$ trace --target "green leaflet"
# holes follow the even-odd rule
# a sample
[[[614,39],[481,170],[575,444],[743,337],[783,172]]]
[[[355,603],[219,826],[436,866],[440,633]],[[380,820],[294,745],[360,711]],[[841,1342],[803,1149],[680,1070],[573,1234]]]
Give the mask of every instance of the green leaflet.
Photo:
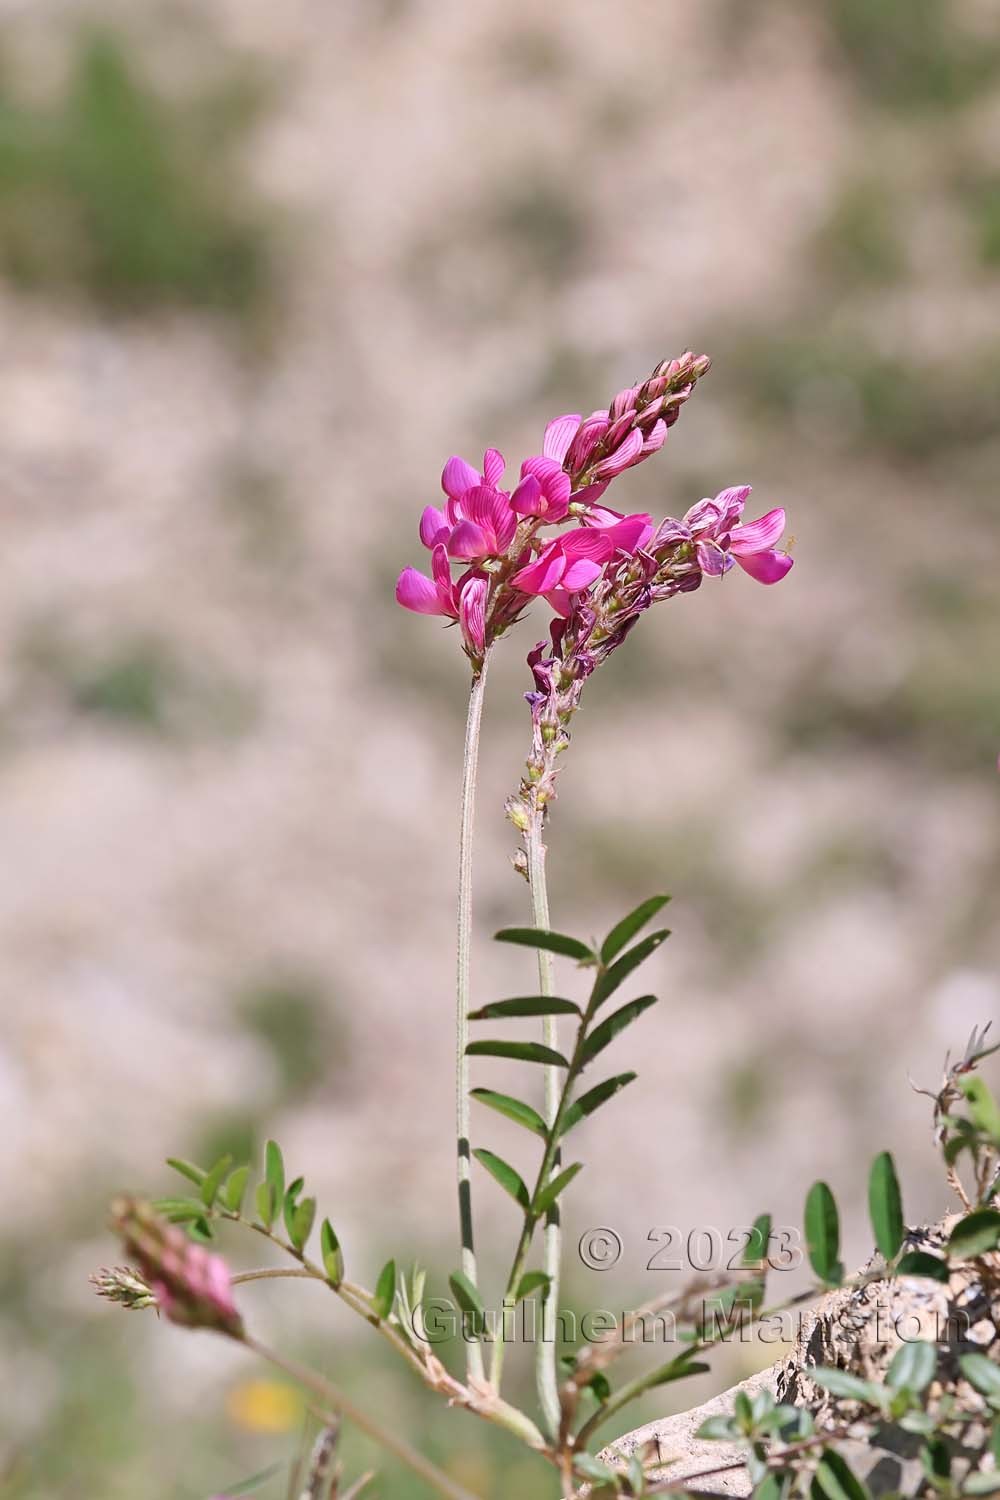
[[[483,1148],[475,1148],[472,1154],[524,1211],[530,1208],[530,1195],[524,1181],[512,1166],[496,1154]]]

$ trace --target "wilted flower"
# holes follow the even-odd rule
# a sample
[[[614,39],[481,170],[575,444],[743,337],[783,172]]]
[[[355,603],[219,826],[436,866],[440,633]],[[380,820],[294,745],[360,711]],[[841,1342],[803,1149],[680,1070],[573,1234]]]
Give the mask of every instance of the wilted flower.
[[[157,1305],[157,1298],[140,1274],[130,1267],[101,1268],[88,1278],[98,1295],[120,1304],[129,1310],[140,1310]]]
[[[112,1226],[121,1238],[126,1251],[138,1264],[142,1276],[158,1306],[171,1321],[187,1326],[214,1329],[238,1338],[243,1332],[242,1320],[233,1300],[229,1269],[222,1258],[193,1243],[179,1227],[167,1223],[145,1202],[122,1196],[112,1204]]]
[[[778,507],[753,522],[741,523],[744,506],[751,492],[750,485],[725,489],[714,500],[704,499],[686,513],[681,523],[665,523],[675,527],[677,539],[686,534],[694,543],[702,572],[710,576],[720,576],[737,563],[752,577],[766,585],[781,581],[794,564],[791,557],[774,549],[785,528],[785,511]]]

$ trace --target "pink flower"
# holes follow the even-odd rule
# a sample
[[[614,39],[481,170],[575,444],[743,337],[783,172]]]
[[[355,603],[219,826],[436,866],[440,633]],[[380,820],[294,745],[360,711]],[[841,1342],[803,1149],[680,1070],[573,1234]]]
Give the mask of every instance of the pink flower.
[[[457,560],[472,561],[503,555],[516,532],[517,520],[507,493],[495,487],[505,468],[503,456],[495,449],[485,452],[482,474],[477,473],[466,461],[454,455],[447,462],[442,473],[442,487],[447,497],[445,509],[429,506],[423,510],[419,527],[420,539],[429,550],[443,544],[449,556]]]
[[[486,485],[476,485],[464,493],[455,508],[460,517],[451,532],[447,542],[447,552],[450,557],[466,561],[474,561],[503,555],[512,541],[517,527],[517,517],[506,494]]]
[[[599,577],[608,561],[621,553],[630,554],[647,542],[653,530],[650,516],[641,514],[623,517],[613,512],[601,512],[608,519],[599,525],[590,524],[565,534],[548,543],[535,561],[522,568],[511,580],[513,587],[526,594],[544,596],[556,613],[564,617],[569,613],[572,596],[587,588]]]
[[[636,513],[627,516],[607,508],[598,506],[591,509],[584,519],[584,526],[600,529],[612,542],[615,549],[631,553],[646,546],[653,533],[652,517],[647,513]]]
[[[511,508],[519,514],[537,516],[550,523],[556,523],[564,519],[568,512],[571,493],[571,481],[555,458],[543,454],[527,458],[521,466],[521,481],[511,496]]]
[[[687,512],[681,524],[681,534],[685,529],[695,545],[699,566],[707,576],[720,576],[731,569],[735,560],[751,577],[764,584],[779,582],[790,570],[794,560],[774,548],[785,529],[785,511],[780,508],[774,509],[755,521],[743,524],[740,520],[751,486],[741,486],[724,490],[712,500],[704,499]]]
[[[395,593],[398,604],[413,612],[442,616],[460,623],[464,640],[477,652],[482,651],[485,639],[485,610],[488,582],[486,576],[472,569],[456,581],[452,579],[446,548],[440,543],[434,547],[432,555],[432,577],[428,577],[412,567],[403,568],[397,581]]]

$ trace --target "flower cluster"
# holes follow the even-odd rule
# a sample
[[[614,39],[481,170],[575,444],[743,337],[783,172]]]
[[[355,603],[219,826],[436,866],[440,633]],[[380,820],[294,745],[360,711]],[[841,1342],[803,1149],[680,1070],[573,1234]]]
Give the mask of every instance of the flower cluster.
[[[112,1206],[112,1227],[122,1240],[126,1252],[137,1264],[141,1279],[153,1296],[159,1309],[173,1322],[187,1326],[214,1329],[238,1338],[242,1336],[243,1323],[233,1299],[229,1271],[224,1260],[192,1242],[180,1228],[166,1223],[146,1202],[122,1196]],[[99,1294],[112,1295],[110,1291],[98,1286]]]
[[[704,577],[720,577],[736,564],[761,583],[773,584],[788,574],[793,560],[775,547],[785,528],[785,512],[776,508],[753,522],[741,521],[750,486],[730,488],[693,506],[680,521],[668,517],[655,530],[651,524],[636,533],[634,541],[624,532],[629,523],[619,521],[609,528],[617,540],[586,582],[567,594],[540,587],[557,613],[550,630],[550,652],[541,641],[528,656],[536,688],[526,695],[532,714],[532,752],[518,793],[507,802],[508,816],[522,832],[553,798],[559,756],[569,743],[569,725],[589,675],[619,647],[642,615],[654,602],[698,589]],[[539,572],[536,582],[544,586],[550,581]]]
[[[401,606],[419,613],[439,615],[459,624],[466,653],[478,668],[488,646],[519,617],[531,597],[542,594],[561,615],[569,610],[571,597],[594,582],[601,571],[618,553],[634,551],[653,532],[650,516],[626,516],[597,505],[613,479],[662,448],[669,428],[709,366],[708,358],[690,353],[660,364],[647,381],[619,392],[607,409],[589,415],[565,414],[547,424],[541,452],[524,460],[512,489],[501,488],[507,464],[497,449],[486,450],[481,471],[456,455],[448,460],[441,475],[445,506],[426,506],[419,524],[420,541],[431,553],[430,575],[407,566],[397,580],[396,597]],[[540,536],[543,527],[562,524],[572,518],[581,525],[552,540]],[[465,569],[456,578],[451,571],[455,563]]]

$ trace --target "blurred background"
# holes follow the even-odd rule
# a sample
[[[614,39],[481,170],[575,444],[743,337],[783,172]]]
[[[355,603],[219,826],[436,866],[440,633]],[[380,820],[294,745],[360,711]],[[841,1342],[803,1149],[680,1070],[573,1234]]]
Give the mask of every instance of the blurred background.
[[[302,1408],[233,1348],[97,1302],[86,1275],[118,1254],[103,1224],[113,1190],[175,1191],[164,1155],[255,1157],[273,1133],[338,1227],[352,1275],[370,1284],[386,1255],[422,1254],[438,1292],[453,1266],[451,914],[466,670],[454,635],[393,605],[395,572],[422,557],[415,526],[448,454],[499,446],[516,465],[554,413],[590,410],[684,347],[711,352],[716,365],[655,459],[617,483],[616,504],[675,515],[726,485],[753,481],[752,513],[787,507],[798,566],[769,592],[740,575],[653,612],[587,694],[550,828],[553,923],[588,935],[658,888],[672,890],[674,936],[645,972],[664,1001],[613,1054],[622,1068],[641,1050],[641,1081],[580,1132],[588,1167],[567,1210],[569,1247],[592,1225],[614,1226],[625,1248],[612,1273],[570,1264],[568,1297],[615,1310],[667,1284],[647,1267],[656,1226],[798,1225],[806,1186],[823,1175],[842,1200],[848,1265],[868,1256],[864,1178],[877,1148],[897,1154],[912,1222],[948,1206],[917,1095],[974,1025],[1000,1016],[998,885],[1000,325],[1000,22],[991,0],[699,0],[698,5],[367,0],[209,0],[155,4],[9,0],[0,7],[0,828],[0,1102],[5,1208],[0,1233],[0,1489],[20,1500],[204,1499],[298,1451]],[[549,1476],[465,1414],[443,1411],[318,1289],[267,1284],[242,1298],[256,1329],[326,1368],[483,1496],[546,1496]],[[524,655],[541,631],[529,618],[494,667],[482,770],[475,984],[482,1002],[530,986],[531,955],[490,945],[493,928],[526,916],[501,807],[529,746]],[[617,1430],[711,1394],[776,1351],[730,1350],[711,1379],[650,1396]],[[480,1238],[508,1246],[514,1214],[480,1173]],[[480,1142],[522,1150],[494,1119],[476,1121]],[[237,1265],[261,1263],[237,1230],[223,1242]],[[426,1494],[389,1467],[381,1493]],[[483,1257],[495,1282],[507,1249]],[[352,1469],[373,1456],[351,1438]]]

